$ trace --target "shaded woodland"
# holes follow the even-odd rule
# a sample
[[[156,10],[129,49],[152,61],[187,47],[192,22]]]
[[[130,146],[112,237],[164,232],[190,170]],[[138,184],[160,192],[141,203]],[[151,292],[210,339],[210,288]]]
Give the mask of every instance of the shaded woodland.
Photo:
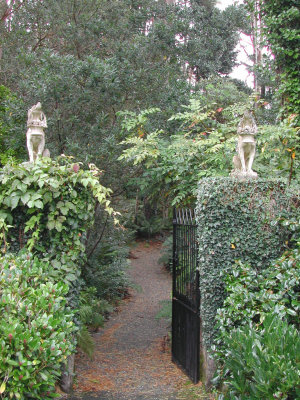
[[[89,329],[101,326],[120,298],[124,297],[130,284],[126,274],[129,243],[137,237],[149,238],[158,235],[163,240],[170,232],[173,207],[195,207],[198,182],[203,178],[229,176],[236,147],[238,121],[247,109],[252,112],[258,126],[256,156],[253,168],[262,179],[280,179],[292,190],[299,193],[299,121],[300,98],[299,9],[296,1],[245,0],[241,5],[232,5],[221,11],[214,0],[63,0],[0,0],[0,147],[1,183],[0,237],[4,249],[15,253],[25,247],[40,258],[32,271],[31,258],[24,256],[2,263],[27,266],[28,279],[34,279],[40,272],[51,293],[43,262],[50,263],[55,281],[67,275],[68,287],[60,286],[56,289],[66,297],[57,313],[59,321],[66,304],[74,307],[67,317],[80,327],[77,337],[78,342],[90,356],[94,348]],[[46,143],[52,159],[33,167],[27,166],[26,131],[27,110],[40,100],[47,118]],[[237,46],[242,32],[249,37],[253,45],[246,65],[254,78],[254,88],[229,76],[237,63]],[[300,220],[292,219],[284,222],[291,230],[291,248],[296,246]],[[289,252],[282,264],[288,264],[288,259],[299,261],[298,249]],[[40,187],[32,174],[32,170],[45,183]],[[74,350],[70,340],[66,350],[69,355]],[[171,243],[168,238],[165,254],[170,254]],[[5,331],[7,345],[11,344],[10,333]],[[0,385],[0,397],[6,388]],[[52,387],[55,381],[50,373]],[[73,316],[74,308],[80,311]]]

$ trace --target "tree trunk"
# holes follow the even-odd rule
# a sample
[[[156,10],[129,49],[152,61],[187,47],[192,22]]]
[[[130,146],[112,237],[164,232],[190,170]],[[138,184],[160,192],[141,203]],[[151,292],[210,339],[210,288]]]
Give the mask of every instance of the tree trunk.
[[[261,17],[260,0],[255,0],[254,5],[254,9],[252,15],[252,25],[253,35],[252,39],[253,47],[254,63],[254,67],[258,67],[262,65],[262,31],[261,33],[262,28]],[[254,71],[254,90],[262,97],[264,96],[265,88],[259,84],[256,71]]]
[[[67,357],[67,364],[63,366],[62,370],[62,374],[60,382],[60,386],[62,390],[66,393],[70,393],[73,384],[74,376],[74,375],[75,355],[73,354]]]

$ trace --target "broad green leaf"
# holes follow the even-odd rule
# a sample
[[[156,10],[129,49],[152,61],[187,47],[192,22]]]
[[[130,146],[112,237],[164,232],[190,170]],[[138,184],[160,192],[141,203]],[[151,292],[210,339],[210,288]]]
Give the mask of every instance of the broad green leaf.
[[[30,194],[27,192],[28,193],[24,193],[21,197],[21,202],[25,205],[27,204],[30,198]]]
[[[44,204],[43,203],[41,200],[38,200],[34,202],[34,206],[37,208],[42,209],[44,208]]]
[[[3,382],[0,387],[0,394],[4,393],[4,392],[6,388],[6,382]]]
[[[42,372],[39,373],[43,380],[46,381],[48,380],[48,378],[46,374]]]

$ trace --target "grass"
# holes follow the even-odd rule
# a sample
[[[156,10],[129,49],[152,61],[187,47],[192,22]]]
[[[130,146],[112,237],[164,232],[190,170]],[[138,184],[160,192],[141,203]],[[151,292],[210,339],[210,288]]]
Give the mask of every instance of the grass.
[[[172,317],[172,300],[163,300],[159,302],[160,308],[158,312],[155,317],[158,320],[162,319],[166,319],[168,323],[171,323]]]
[[[178,400],[215,400],[216,396],[212,393],[208,393],[201,382],[196,385],[194,384],[189,380],[187,380],[187,381],[177,394]]]

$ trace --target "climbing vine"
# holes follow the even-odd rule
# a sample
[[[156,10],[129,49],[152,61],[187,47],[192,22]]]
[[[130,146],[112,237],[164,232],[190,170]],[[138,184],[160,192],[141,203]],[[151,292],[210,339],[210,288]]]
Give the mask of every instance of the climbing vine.
[[[239,182],[231,178],[205,178],[200,182],[198,190],[198,200],[196,214],[198,229],[200,281],[201,305],[201,311],[203,330],[203,337],[207,350],[213,344],[215,332],[214,328],[217,309],[222,306],[225,296],[223,279],[220,274],[226,268],[235,270],[236,261],[241,259],[244,263],[248,263],[258,271],[263,270],[289,246],[289,231],[274,221],[284,215],[291,215],[295,212],[294,203],[295,194],[290,193],[284,183],[276,180],[272,181],[260,179],[253,181]]]
[[[95,205],[98,201],[112,217],[116,217],[108,198],[111,191],[100,183],[99,178],[100,172],[94,165],[90,165],[90,170],[85,170],[70,157],[62,156],[55,161],[48,159],[39,160],[35,164],[25,163],[18,165],[7,164],[0,173],[0,181],[1,185],[0,194],[0,225],[3,245],[2,250],[15,252],[24,247],[38,255],[43,261],[49,261],[56,272],[56,276],[72,286],[77,280],[80,275],[80,268],[83,264],[85,259],[86,230],[93,222]]]

